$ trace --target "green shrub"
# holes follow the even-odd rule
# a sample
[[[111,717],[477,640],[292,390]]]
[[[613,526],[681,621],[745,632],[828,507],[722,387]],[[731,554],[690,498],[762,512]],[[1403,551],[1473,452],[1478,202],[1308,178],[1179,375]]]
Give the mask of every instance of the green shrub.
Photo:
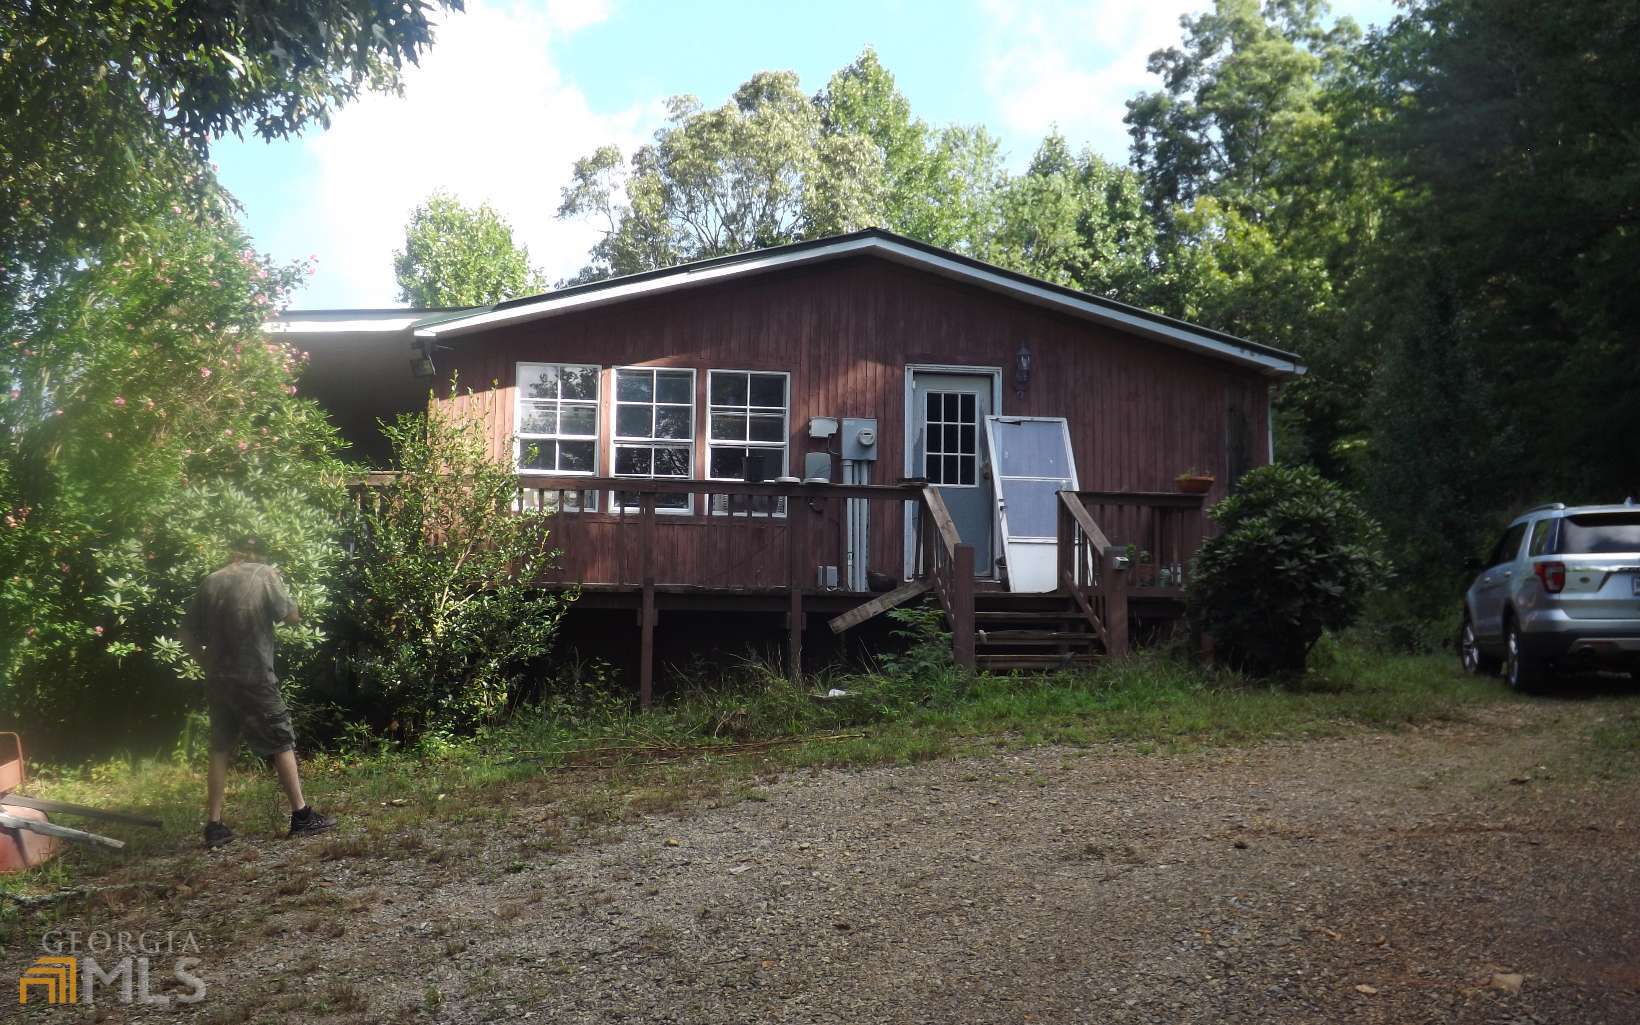
[[[202,577],[225,563],[228,539],[252,532],[264,539],[305,615],[302,627],[280,627],[282,675],[302,677],[319,651],[329,576],[336,561],[336,515],[345,496],[334,431],[317,405],[296,393],[303,355],[293,346],[265,338],[261,325],[300,277],[300,267],[275,268],[258,257],[225,214],[199,217],[173,216],[129,228],[118,241],[56,284],[0,344],[0,577],[0,728],[22,727],[37,750],[60,755],[171,743],[190,708],[204,707],[197,668],[175,640],[176,623]]]
[[[350,526],[355,548],[343,574],[337,630],[343,679],[331,698],[376,733],[411,742],[428,733],[463,732],[494,720],[526,695],[543,658],[552,650],[560,619],[572,597],[532,585],[555,557],[542,518],[513,511],[518,485],[511,469],[489,457],[481,422],[430,415],[405,415],[383,429],[393,446],[398,473],[391,483],[366,495]]]
[[[1205,543],[1197,557],[1190,587],[1191,618],[1212,637],[1219,652],[1232,666],[1254,675],[1302,674],[1309,651],[1326,630],[1344,629],[1357,617],[1367,597],[1380,587],[1386,572],[1380,529],[1344,490],[1308,467],[1268,466],[1251,471],[1241,479],[1238,491],[1209,510],[1223,532]]]

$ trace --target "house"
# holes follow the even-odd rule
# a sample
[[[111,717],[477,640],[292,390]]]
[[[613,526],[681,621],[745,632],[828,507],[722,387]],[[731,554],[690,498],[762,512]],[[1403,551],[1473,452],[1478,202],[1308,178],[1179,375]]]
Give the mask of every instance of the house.
[[[268,327],[312,353],[305,389],[328,408],[358,456],[380,463],[385,455],[374,421],[431,401],[456,416],[483,418],[494,455],[520,471],[520,508],[545,516],[565,553],[551,586],[582,585],[581,608],[626,609],[641,634],[639,675],[647,699],[656,623],[676,612],[734,611],[780,616],[794,671],[821,615],[840,632],[895,604],[931,591],[947,610],[959,659],[1005,668],[1057,663],[1125,647],[1130,618],[1176,614],[1190,555],[1207,527],[1201,510],[1242,473],[1272,459],[1271,391],[1305,370],[1293,354],[1025,276],[875,228],[585,285],[472,310],[290,312]],[[1173,482],[1185,470],[1214,477],[1206,496],[1181,494]]]

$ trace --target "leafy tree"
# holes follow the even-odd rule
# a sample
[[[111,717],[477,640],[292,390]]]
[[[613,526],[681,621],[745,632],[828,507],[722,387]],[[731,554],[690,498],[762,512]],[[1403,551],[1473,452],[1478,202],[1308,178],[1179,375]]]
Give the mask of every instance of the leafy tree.
[[[446,192],[437,192],[415,209],[407,226],[405,248],[393,254],[400,300],[421,308],[487,305],[545,290],[540,274],[530,266],[527,248],[514,242],[511,226],[487,203],[471,209]]]
[[[789,72],[761,72],[740,87],[729,104],[708,111],[692,96],[670,99],[668,125],[657,132],[654,143],[638,149],[624,170],[618,149],[607,146],[575,163],[571,183],[564,188],[559,217],[595,217],[606,224],[606,237],[592,249],[593,262],[580,276],[585,279],[630,273],[855,229],[881,220],[883,198],[881,154],[860,134],[826,134],[814,103],[800,91],[796,76]]]
[[[492,721],[526,693],[532,668],[552,648],[559,621],[571,598],[533,585],[554,556],[548,534],[538,518],[513,512],[518,482],[511,468],[490,458],[481,422],[421,414],[403,415],[384,429],[394,447],[397,477],[363,501],[353,525],[355,549],[346,572],[337,629],[348,680],[331,698],[375,731],[412,741],[431,731],[461,730]]]
[[[198,674],[173,637],[177,620],[201,577],[225,561],[227,539],[242,531],[264,537],[310,619],[308,625],[283,630],[287,673],[302,676],[320,640],[312,624],[323,613],[341,479],[336,437],[318,407],[296,393],[302,354],[289,345],[263,340],[262,323],[298,278],[301,268],[272,268],[249,251],[244,235],[220,212],[202,223],[176,214],[128,228],[104,257],[47,294],[33,312],[33,329],[0,345],[0,379],[13,382],[0,404],[0,706],[44,743],[85,735],[141,740],[163,736],[201,693],[175,679]]]
[[[983,252],[994,229],[998,190],[1006,176],[1001,166],[997,141],[982,127],[949,126],[937,130],[912,115],[910,105],[870,47],[852,63],[835,74],[815,100],[826,134],[836,137],[861,136],[869,140],[879,153],[884,178],[883,227],[941,247]]]
[[[1359,103],[1359,31],[1348,18],[1324,27],[1325,5],[1317,0],[1218,0],[1211,11],[1184,20],[1183,44],[1153,53],[1149,68],[1163,79],[1163,89],[1130,100],[1127,120],[1133,139],[1133,161],[1161,230],[1154,302],[1171,313],[1298,352],[1318,371],[1285,391],[1280,449],[1338,476],[1348,472],[1347,444],[1362,433],[1358,396],[1366,387],[1363,349],[1340,340],[1366,328],[1344,296],[1354,287],[1390,196],[1375,163],[1349,141],[1350,129],[1380,112]]]
[[[1308,467],[1266,466],[1244,474],[1235,493],[1209,510],[1222,532],[1205,542],[1196,559],[1190,584],[1191,613],[1231,664],[1256,675],[1302,674],[1308,653],[1325,631],[1346,628],[1360,612],[1366,599],[1383,584],[1385,572],[1380,529],[1344,490]]]
[[[0,317],[42,292],[130,224],[146,221],[178,203],[191,208],[210,191],[203,159],[211,139],[248,130],[270,139],[287,136],[314,122],[326,124],[332,110],[366,88],[391,88],[403,63],[415,61],[431,40],[430,5],[422,0],[330,0],[320,6],[285,2],[247,6],[194,0],[129,0],[115,5],[49,1],[0,4],[0,106],[8,129],[0,135]],[[442,6],[460,9],[462,0],[444,0]]]
[[[1151,263],[1157,244],[1155,223],[1145,206],[1138,176],[1126,169],[1113,166],[1088,150],[1074,156],[1057,131],[1044,140],[1024,174],[1010,180],[1002,190],[1000,228],[991,245],[990,260],[1049,281],[1137,303],[1146,302],[1155,288],[1155,270]]]

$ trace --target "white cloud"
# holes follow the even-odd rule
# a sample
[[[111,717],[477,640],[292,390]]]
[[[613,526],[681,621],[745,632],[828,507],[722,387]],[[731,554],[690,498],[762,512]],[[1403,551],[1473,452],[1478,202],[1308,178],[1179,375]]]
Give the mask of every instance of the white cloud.
[[[435,42],[419,66],[406,70],[403,96],[370,95],[341,110],[328,130],[305,142],[317,168],[311,186],[312,222],[306,230],[321,261],[314,292],[359,306],[389,305],[396,302],[390,252],[402,245],[404,225],[413,207],[436,189],[445,188],[467,203],[491,202],[513,225],[516,236],[529,247],[531,258],[553,280],[578,270],[598,235],[591,225],[557,221],[555,213],[573,161],[607,142],[628,150],[661,119],[658,102],[608,116],[592,110],[585,95],[556,69],[551,45],[570,32],[607,17],[607,4],[559,0],[533,10],[469,0],[466,13],[453,15],[438,30]]]

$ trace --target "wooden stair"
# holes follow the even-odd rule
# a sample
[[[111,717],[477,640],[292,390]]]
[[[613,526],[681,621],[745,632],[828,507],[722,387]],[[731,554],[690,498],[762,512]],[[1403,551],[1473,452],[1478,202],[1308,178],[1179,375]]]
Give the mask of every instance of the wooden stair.
[[[1000,591],[981,591],[974,594],[975,661],[977,669],[994,672],[1023,671],[1046,671],[1091,666],[1104,652],[1099,638],[1072,596],[1059,594],[1017,594]]]

